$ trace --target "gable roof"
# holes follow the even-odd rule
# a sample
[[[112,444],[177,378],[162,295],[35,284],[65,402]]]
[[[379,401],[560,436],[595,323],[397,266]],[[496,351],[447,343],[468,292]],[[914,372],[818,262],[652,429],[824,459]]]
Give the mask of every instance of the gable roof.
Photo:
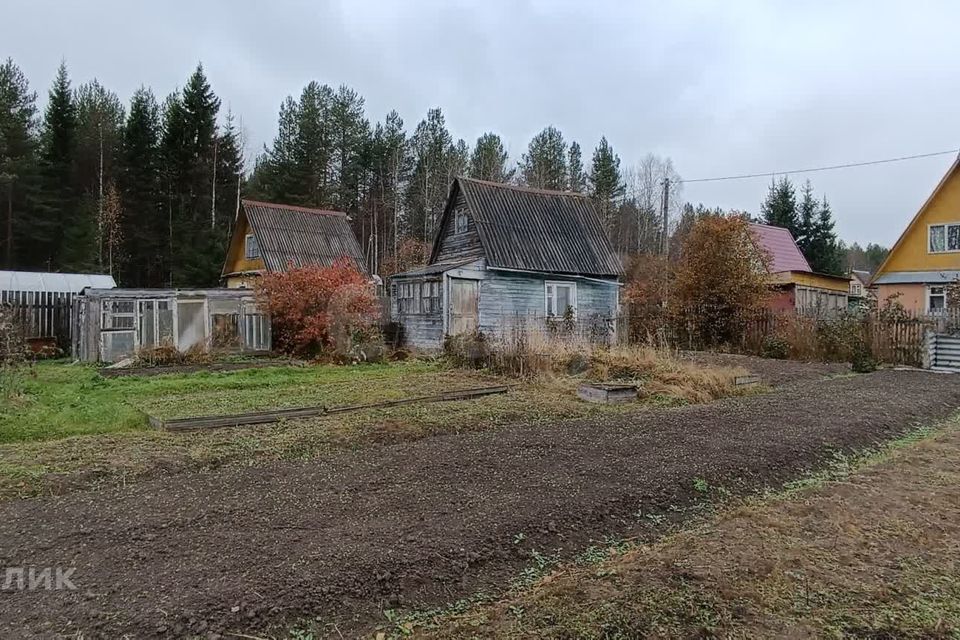
[[[256,237],[260,254],[268,272],[285,271],[290,264],[294,267],[313,266],[329,266],[340,259],[346,259],[363,273],[367,272],[362,251],[350,226],[346,213],[243,199],[241,215],[245,216],[252,234]]]
[[[604,277],[621,277],[624,273],[622,264],[607,238],[600,220],[590,200],[582,194],[525,188],[504,184],[459,177],[454,181],[431,256],[431,263],[435,262],[444,228],[448,223],[458,192],[462,191],[477,229],[488,267],[515,270]]]
[[[789,230],[782,227],[756,223],[750,223],[750,228],[753,236],[758,245],[770,254],[771,260],[769,271],[775,273],[788,271],[813,272],[808,262],[799,249]]]
[[[927,209],[939,193],[953,176],[960,166],[960,153],[957,157],[931,193],[903,231],[883,261],[873,274],[874,281],[884,274],[887,265],[898,250],[914,226],[916,226]]]

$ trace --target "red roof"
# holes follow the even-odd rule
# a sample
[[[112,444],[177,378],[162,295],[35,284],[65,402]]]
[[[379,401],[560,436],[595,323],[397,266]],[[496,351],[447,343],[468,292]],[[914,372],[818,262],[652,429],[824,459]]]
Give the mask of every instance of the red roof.
[[[793,271],[812,272],[809,264],[799,249],[789,230],[782,227],[761,224],[751,223],[750,227],[757,244],[771,255],[770,273],[775,273],[787,271]]]

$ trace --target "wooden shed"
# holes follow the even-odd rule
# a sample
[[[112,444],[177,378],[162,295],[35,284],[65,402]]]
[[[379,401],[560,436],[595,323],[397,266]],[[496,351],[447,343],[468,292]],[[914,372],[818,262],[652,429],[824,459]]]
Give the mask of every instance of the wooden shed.
[[[409,346],[426,349],[441,348],[445,336],[480,331],[491,336],[501,336],[521,324],[534,330],[562,320],[612,336],[619,305],[619,288],[624,269],[610,244],[591,201],[581,194],[533,189],[460,177],[453,182],[427,266],[392,276],[390,283],[391,312]]]
[[[88,289],[76,299],[74,315],[76,324],[72,351],[75,358],[87,362],[115,362],[134,355],[141,350],[169,344],[182,352],[194,347],[216,353],[264,352],[270,350],[272,337],[269,317],[260,311],[250,290],[221,288],[217,289]]]
[[[103,274],[87,274],[13,271],[0,271],[0,304],[12,307],[16,322],[24,329],[28,343],[36,350],[55,347],[66,350],[70,348],[74,323],[72,319],[75,297],[88,287],[107,289],[117,286],[112,276]]]

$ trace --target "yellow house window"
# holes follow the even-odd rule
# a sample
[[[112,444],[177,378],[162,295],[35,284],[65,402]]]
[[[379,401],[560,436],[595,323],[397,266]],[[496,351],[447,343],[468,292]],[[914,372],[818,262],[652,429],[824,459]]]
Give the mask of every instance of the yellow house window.
[[[256,237],[252,234],[247,234],[245,237],[245,258],[248,260],[259,258],[260,254]]]
[[[931,225],[929,228],[929,253],[960,251],[960,223],[948,224]]]

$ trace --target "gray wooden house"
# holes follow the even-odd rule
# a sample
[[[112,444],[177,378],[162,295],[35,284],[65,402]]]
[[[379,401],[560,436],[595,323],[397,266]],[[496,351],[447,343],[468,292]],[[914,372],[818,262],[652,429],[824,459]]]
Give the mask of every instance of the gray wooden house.
[[[442,348],[444,336],[479,331],[496,339],[520,324],[533,329],[561,321],[613,331],[619,305],[619,287],[624,272],[620,261],[610,244],[591,201],[581,194],[532,189],[459,177],[453,182],[427,266],[395,275],[390,280],[391,311],[407,346],[426,349]]]

